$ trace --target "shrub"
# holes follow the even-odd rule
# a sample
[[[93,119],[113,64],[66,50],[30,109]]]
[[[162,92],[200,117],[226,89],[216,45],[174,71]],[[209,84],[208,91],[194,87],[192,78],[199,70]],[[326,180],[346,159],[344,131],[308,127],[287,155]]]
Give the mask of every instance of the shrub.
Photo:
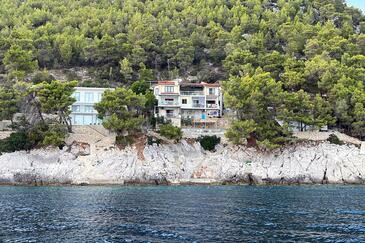
[[[119,135],[117,136],[116,137],[116,143],[117,145],[121,145],[123,147],[130,145],[132,145],[134,142],[134,137],[131,135],[124,136],[120,135]]]
[[[215,150],[216,145],[220,143],[221,139],[221,138],[215,135],[213,136],[202,136],[198,138],[198,140],[205,151],[206,150],[211,151]]]
[[[32,148],[32,146],[30,142],[26,132],[13,132],[9,137],[2,140],[0,140],[0,152],[12,152],[22,150],[28,150]]]
[[[181,128],[174,126],[171,124],[165,124],[160,126],[160,130],[159,131],[161,135],[169,139],[173,139],[177,141],[179,141],[182,137],[182,132]]]
[[[344,143],[334,134],[330,134],[327,140],[328,141],[332,144],[343,145]]]
[[[164,118],[166,117],[161,116],[157,116],[156,119],[156,124],[161,124],[165,125],[167,124],[171,124],[171,120]]]
[[[193,122],[191,118],[182,118],[181,120],[181,124],[184,126],[192,126],[193,124]]]
[[[147,144],[150,145],[157,144],[157,145],[161,144],[162,141],[160,141],[162,140],[151,136],[148,136],[147,139]]]
[[[44,137],[42,143],[43,146],[55,146],[61,148],[65,145],[64,139],[65,140],[67,134],[67,130],[65,127],[59,126],[53,126],[55,127],[50,127],[50,129],[44,133]]]

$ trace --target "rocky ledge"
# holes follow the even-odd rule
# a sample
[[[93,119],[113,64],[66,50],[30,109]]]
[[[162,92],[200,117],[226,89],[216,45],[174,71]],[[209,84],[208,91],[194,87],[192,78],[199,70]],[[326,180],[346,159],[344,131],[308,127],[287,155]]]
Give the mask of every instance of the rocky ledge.
[[[61,150],[51,149],[9,153],[0,156],[0,184],[23,184],[42,185],[59,184],[96,185],[151,184],[184,184],[215,183],[219,184],[238,183],[261,184],[365,184],[365,156],[360,154],[360,149],[353,145],[335,145],[324,142],[309,142],[272,152],[260,152],[255,149],[230,145],[218,146],[216,152],[208,152],[203,150],[198,143],[189,144],[186,140],[178,144],[146,146],[144,149],[128,148],[121,150],[114,147],[99,149],[84,143],[75,143]]]

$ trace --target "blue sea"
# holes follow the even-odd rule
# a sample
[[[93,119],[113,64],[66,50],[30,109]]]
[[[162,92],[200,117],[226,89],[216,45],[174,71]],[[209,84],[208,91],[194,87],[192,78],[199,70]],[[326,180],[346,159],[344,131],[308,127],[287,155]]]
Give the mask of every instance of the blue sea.
[[[94,187],[12,187],[2,186],[0,190],[0,242],[260,242],[264,241],[277,242],[365,242],[365,187],[361,186],[168,186]]]

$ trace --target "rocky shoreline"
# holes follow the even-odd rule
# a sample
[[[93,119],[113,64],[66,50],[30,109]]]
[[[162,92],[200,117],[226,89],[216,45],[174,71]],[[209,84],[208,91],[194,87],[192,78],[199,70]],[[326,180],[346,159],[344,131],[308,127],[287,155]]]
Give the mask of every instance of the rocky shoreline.
[[[327,142],[308,142],[299,144],[268,153],[259,151],[253,148],[247,148],[243,146],[219,145],[214,153],[202,150],[199,143],[189,143],[184,140],[177,144],[147,146],[143,148],[128,148],[121,150],[114,147],[110,147],[101,149],[85,143],[74,143],[62,150],[54,149],[42,149],[4,154],[0,156],[0,185],[7,185],[158,185],[223,184],[255,184],[259,185],[272,184],[365,184],[365,155],[360,155],[360,149],[353,145],[334,145]]]

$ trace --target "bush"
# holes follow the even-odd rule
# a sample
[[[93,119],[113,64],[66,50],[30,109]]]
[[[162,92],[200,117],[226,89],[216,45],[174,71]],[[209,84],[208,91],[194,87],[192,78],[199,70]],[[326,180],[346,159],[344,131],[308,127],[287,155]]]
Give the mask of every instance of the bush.
[[[334,134],[330,134],[327,140],[328,141],[332,144],[341,145],[345,144]]]
[[[182,133],[183,135],[181,128],[174,126],[171,124],[164,124],[166,125],[161,125],[159,131],[161,135],[169,139],[173,139],[177,141],[179,141],[182,137]]]
[[[171,124],[171,120],[169,120],[162,116],[157,116],[156,119],[156,124],[163,124],[161,125]]]
[[[13,132],[9,137],[2,140],[0,140],[0,152],[13,152],[21,150],[28,150],[32,148],[32,146],[27,135],[27,133],[23,132]]]
[[[67,130],[65,127],[59,126],[53,126],[55,127],[50,127],[50,129],[44,133],[44,137],[42,143],[43,146],[52,146],[59,147],[60,149],[65,145],[65,141],[64,143],[67,134]]]
[[[182,118],[181,120],[181,124],[184,126],[192,126],[193,124],[193,122],[191,118]]]
[[[221,139],[221,138],[215,135],[213,136],[202,136],[198,138],[198,142],[199,141],[201,146],[202,146],[204,150],[213,151],[215,150],[216,145],[220,143]]]
[[[148,136],[147,139],[147,144],[150,145],[157,144],[157,145],[161,144],[162,140],[161,142],[161,139],[155,138],[151,136]]]
[[[123,136],[120,135],[116,136],[116,144],[121,146],[124,147],[129,146],[127,145],[132,145],[134,142],[134,137],[131,135]]]

